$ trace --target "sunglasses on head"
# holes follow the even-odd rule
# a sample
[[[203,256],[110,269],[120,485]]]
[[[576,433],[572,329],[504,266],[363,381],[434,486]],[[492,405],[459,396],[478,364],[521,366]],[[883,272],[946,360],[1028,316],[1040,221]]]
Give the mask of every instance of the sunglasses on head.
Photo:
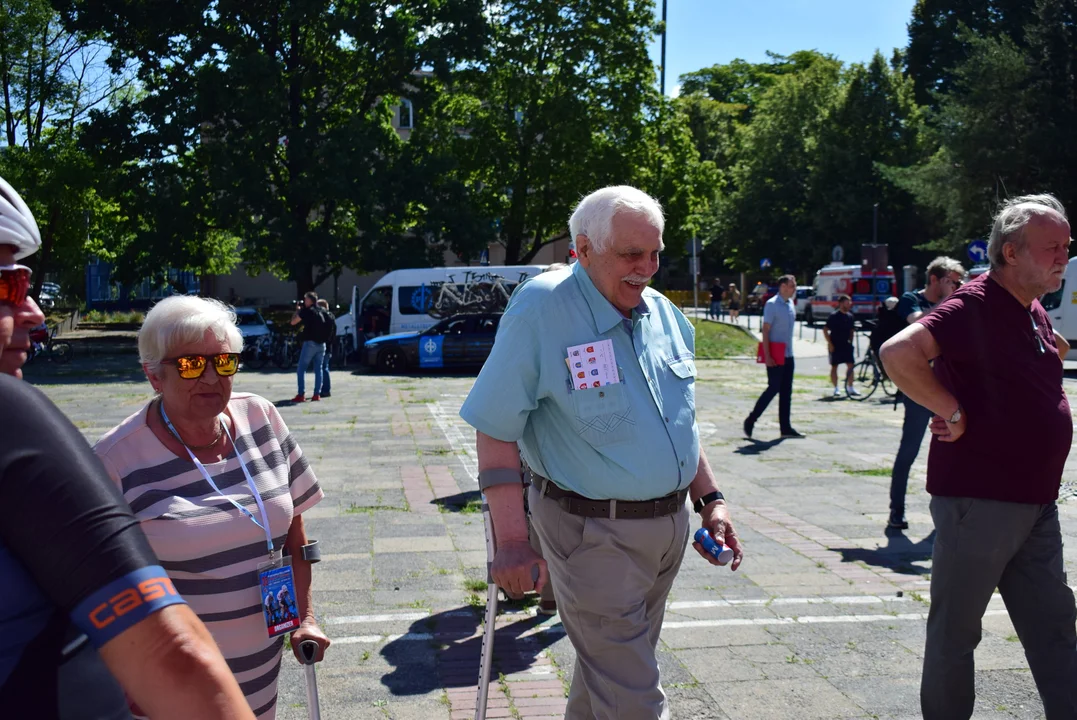
[[[202,376],[211,361],[217,374],[223,377],[229,377],[234,375],[238,372],[240,363],[240,353],[220,353],[209,356],[196,354],[186,355],[160,361],[164,364],[176,365],[180,378],[187,379],[197,379]]]
[[[0,267],[0,302],[6,303],[17,306],[23,304],[27,298],[30,287],[31,269],[21,265],[9,265]]]

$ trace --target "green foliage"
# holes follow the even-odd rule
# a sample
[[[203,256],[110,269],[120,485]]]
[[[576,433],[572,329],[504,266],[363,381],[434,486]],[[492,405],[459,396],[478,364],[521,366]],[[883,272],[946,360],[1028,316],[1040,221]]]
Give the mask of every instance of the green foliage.
[[[45,0],[11,0],[0,5],[0,116],[3,126],[0,136],[0,174],[20,192],[34,213],[42,234],[42,249],[27,261],[35,270],[36,293],[49,272],[71,291],[82,287],[85,257],[95,243],[110,240],[118,231],[117,207],[98,193],[101,170],[78,144],[83,122],[90,110],[107,102],[123,86],[103,70],[107,48],[91,33],[71,33],[64,29],[57,14]]]
[[[678,245],[691,230],[691,216],[709,199],[711,181],[684,129],[685,115],[675,112],[654,90],[654,71],[646,49],[655,31],[653,3],[594,0],[565,4],[536,0],[516,0],[499,4],[491,12],[490,42],[480,64],[462,67],[421,112],[424,119],[409,143],[433,196],[452,199],[457,210],[428,215],[434,237],[458,235],[450,241],[472,258],[492,238],[504,243],[508,263],[529,262],[543,246],[566,235],[567,217],[582,194],[607,184],[634,184],[659,196],[669,211],[667,239]],[[480,242],[464,248],[461,229]]]
[[[409,208],[394,191],[401,176],[395,174],[403,142],[390,123],[393,99],[425,85],[425,67],[442,76],[450,65],[473,56],[486,36],[479,0],[405,0],[388,6],[357,0],[304,2],[223,3],[200,0],[173,5],[166,13],[154,2],[135,0],[117,6],[90,0],[58,0],[73,28],[100,30],[113,46],[113,60],[135,63],[141,94],[123,98],[112,112],[95,117],[93,142],[111,167],[124,170],[112,192],[129,216],[129,229],[138,238],[119,253],[132,267],[144,269],[152,263],[184,258],[204,269],[228,264],[227,255],[238,246],[249,270],[268,269],[297,283],[299,292],[306,291],[345,266],[357,267],[392,246],[408,230]]]

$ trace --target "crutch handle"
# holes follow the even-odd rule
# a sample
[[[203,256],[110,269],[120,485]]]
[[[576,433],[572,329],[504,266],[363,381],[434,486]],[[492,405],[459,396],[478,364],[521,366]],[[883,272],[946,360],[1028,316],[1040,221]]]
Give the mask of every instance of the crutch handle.
[[[303,665],[314,665],[319,646],[317,642],[313,640],[305,640],[299,644],[299,650]]]

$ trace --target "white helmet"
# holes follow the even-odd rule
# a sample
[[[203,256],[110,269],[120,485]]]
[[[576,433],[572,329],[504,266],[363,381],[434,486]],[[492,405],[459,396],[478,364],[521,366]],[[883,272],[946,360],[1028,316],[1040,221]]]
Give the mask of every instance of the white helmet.
[[[0,245],[12,245],[16,247],[15,261],[20,260],[31,255],[39,249],[41,242],[39,229],[30,210],[18,194],[7,182],[0,178]]]

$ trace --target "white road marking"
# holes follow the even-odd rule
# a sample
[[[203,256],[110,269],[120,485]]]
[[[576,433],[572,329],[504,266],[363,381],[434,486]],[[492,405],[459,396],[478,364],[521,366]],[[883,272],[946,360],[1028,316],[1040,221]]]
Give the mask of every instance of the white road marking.
[[[906,602],[910,598],[893,596],[836,596],[832,597],[771,598],[695,601],[678,601],[667,604],[667,610],[674,610],[725,607],[829,604],[868,604],[898,602]]]
[[[450,413],[445,410],[442,403],[428,403],[427,407],[429,411],[467,473],[476,483],[478,478],[477,455],[473,440],[468,439],[455,421],[456,413]]]
[[[381,623],[398,621],[401,622],[412,622],[427,618],[430,614],[427,612],[415,612],[411,613],[404,613],[348,616],[327,618],[323,620],[323,624],[328,625],[360,624],[373,623]]]

